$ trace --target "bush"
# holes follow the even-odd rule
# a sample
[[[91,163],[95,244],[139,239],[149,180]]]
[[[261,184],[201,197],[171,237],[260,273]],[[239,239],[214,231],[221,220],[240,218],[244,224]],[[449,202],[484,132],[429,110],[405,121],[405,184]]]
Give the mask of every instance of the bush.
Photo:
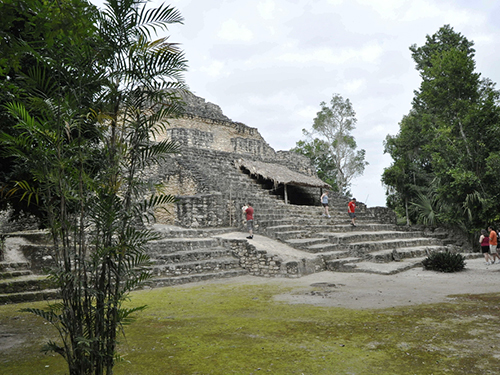
[[[456,272],[460,271],[464,269],[466,264],[465,259],[461,254],[445,252],[437,252],[433,253],[422,262],[425,269],[443,272]]]

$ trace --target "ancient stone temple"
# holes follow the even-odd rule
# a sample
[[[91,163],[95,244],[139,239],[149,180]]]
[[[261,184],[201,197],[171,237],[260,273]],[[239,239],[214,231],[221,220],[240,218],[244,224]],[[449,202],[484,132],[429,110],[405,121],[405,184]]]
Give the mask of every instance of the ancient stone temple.
[[[417,230],[396,225],[396,215],[385,207],[367,207],[362,202],[358,202],[356,227],[351,226],[347,211],[348,197],[334,193],[330,194],[330,217],[322,216],[323,211],[320,202],[321,193],[328,185],[318,179],[307,158],[287,151],[276,151],[266,143],[257,129],[228,119],[219,107],[191,94],[185,94],[184,116],[167,121],[165,131],[158,139],[173,139],[181,145],[181,152],[170,156],[156,168],[145,171],[144,177],[152,186],[163,185],[164,192],[177,196],[177,202],[156,212],[157,223],[150,225],[162,238],[149,244],[148,252],[152,262],[150,286],[157,287],[247,274],[268,277],[300,277],[307,274],[324,271],[341,272],[371,272],[389,275],[420,265],[429,253],[439,251],[471,251],[447,239],[447,234],[441,231]],[[0,232],[0,304],[35,299],[54,298],[58,293],[47,284],[43,271],[52,261],[50,241],[43,232],[10,232],[2,228]],[[250,201],[255,210],[254,239],[248,239],[241,207]]]
[[[314,205],[320,189],[330,187],[325,183],[318,179],[306,157],[286,151],[277,152],[267,144],[256,128],[252,128],[240,123],[232,121],[224,115],[219,107],[191,94],[185,94],[185,114],[180,118],[170,119],[166,125],[168,129],[163,137],[178,142],[182,147],[181,153],[173,156],[154,171],[158,182],[165,184],[166,191],[176,195],[179,201],[175,207],[169,207],[169,215],[158,211],[156,215],[159,223],[168,224],[175,224],[187,227],[210,227],[235,226],[236,220],[240,218],[239,209],[246,201],[255,202],[257,210],[261,201],[262,191],[251,186],[257,183],[270,196],[291,204]],[[269,205],[264,198],[262,204]],[[253,181],[247,177],[252,175]]]

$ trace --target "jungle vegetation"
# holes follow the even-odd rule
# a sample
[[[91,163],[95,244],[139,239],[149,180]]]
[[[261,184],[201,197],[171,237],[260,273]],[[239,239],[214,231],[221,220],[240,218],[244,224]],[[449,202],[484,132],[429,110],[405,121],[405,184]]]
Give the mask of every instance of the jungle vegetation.
[[[500,220],[500,190],[497,185],[500,174],[500,120],[499,93],[493,82],[476,71],[474,43],[447,24],[431,36],[427,35],[425,44],[421,46],[411,45],[410,50],[422,80],[419,88],[415,91],[411,110],[401,119],[399,134],[386,136],[385,150],[393,159],[392,164],[384,170],[382,180],[387,188],[387,205],[406,218],[408,224],[417,223],[433,226],[439,225],[459,228],[470,234]]]

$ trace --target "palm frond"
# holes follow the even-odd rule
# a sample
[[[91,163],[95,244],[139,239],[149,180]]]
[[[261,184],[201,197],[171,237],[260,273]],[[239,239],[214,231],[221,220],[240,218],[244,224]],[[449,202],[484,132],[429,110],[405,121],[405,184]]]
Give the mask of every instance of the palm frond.
[[[138,17],[138,30],[140,34],[149,38],[151,37],[151,31],[157,33],[157,28],[163,31],[168,30],[168,24],[181,23],[182,25],[183,18],[180,12],[174,8],[163,3],[158,8],[148,9],[147,10],[146,3],[141,10]]]
[[[52,311],[48,311],[40,309],[34,308],[25,308],[18,310],[21,312],[27,312],[35,315],[42,318],[47,321],[53,324],[60,321],[60,316],[55,313]]]

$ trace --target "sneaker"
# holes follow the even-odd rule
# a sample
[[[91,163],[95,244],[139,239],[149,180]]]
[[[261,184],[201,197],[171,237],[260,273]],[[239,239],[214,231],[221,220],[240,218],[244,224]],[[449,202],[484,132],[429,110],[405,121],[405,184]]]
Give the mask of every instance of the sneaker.
[[[253,236],[248,236],[245,238],[249,239],[253,239]]]
[[[326,217],[331,218],[331,216],[329,215]]]

